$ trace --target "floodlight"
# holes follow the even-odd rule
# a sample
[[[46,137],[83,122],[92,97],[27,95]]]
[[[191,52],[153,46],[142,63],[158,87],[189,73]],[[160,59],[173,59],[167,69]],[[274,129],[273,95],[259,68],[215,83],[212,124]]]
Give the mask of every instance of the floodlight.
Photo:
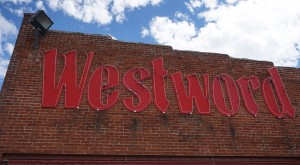
[[[53,21],[47,16],[43,10],[38,10],[29,20],[29,22],[35,29],[36,30],[35,35],[34,49],[37,49],[38,47],[39,34],[42,34],[40,35],[44,36],[49,28],[53,25]]]
[[[47,16],[43,10],[38,10],[29,20],[29,21],[34,28],[38,29],[43,36],[44,36],[48,29],[53,25],[53,21]]]

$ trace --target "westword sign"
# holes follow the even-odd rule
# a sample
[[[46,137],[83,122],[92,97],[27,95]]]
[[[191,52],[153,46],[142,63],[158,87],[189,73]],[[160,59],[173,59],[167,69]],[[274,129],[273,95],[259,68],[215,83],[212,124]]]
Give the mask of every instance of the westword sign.
[[[78,108],[81,99],[93,56],[93,52],[88,53],[79,84],[77,84],[77,71],[76,52],[72,51],[64,54],[65,64],[59,81],[56,84],[56,67],[57,49],[48,50],[44,55],[43,89],[42,100],[42,107],[57,107],[58,102],[64,87],[65,89],[65,108]],[[163,67],[163,58],[158,58],[152,61],[152,75],[146,68],[140,67],[133,68],[126,72],[123,78],[123,84],[134,96],[122,100],[124,106],[131,112],[140,112],[147,108],[151,101],[151,92],[146,86],[142,84],[142,81],[152,77],[154,100],[156,107],[160,112],[165,113],[169,105],[169,101],[166,96],[165,83],[165,78],[169,72]],[[239,90],[246,108],[249,113],[256,116],[259,108],[253,96],[252,92],[260,88],[260,82],[257,76],[253,75],[248,77],[244,76],[235,81],[230,75],[226,74],[217,75],[213,80],[212,99],[218,111],[225,116],[232,116],[238,112],[240,104],[240,99]],[[179,107],[180,113],[189,114],[193,113],[193,104],[198,114],[210,114],[209,93],[209,75],[204,73],[203,78],[204,81],[202,89],[196,74],[192,74],[185,77],[188,83],[188,89],[185,88],[181,72],[179,71],[170,75],[176,95]],[[97,68],[90,77],[87,90],[87,98],[90,106],[95,110],[105,110],[111,108],[117,103],[119,95],[119,91],[113,88],[119,86],[120,82],[119,72],[115,66],[111,65],[105,65]],[[295,118],[295,109],[291,104],[285,91],[283,83],[276,67],[268,69],[269,77],[265,78],[262,84],[262,94],[270,112],[276,117],[280,118],[286,115],[291,118]],[[106,102],[102,102],[103,91],[112,90],[109,94],[106,94]],[[138,98],[138,103],[134,104],[134,97]],[[103,82],[104,77],[107,83]],[[226,99],[229,104],[226,104]]]

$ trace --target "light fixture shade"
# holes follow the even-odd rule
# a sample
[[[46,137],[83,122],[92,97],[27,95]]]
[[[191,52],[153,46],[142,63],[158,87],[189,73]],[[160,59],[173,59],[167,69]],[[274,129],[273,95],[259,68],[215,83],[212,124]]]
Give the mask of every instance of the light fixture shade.
[[[53,25],[53,21],[47,16],[43,10],[38,10],[29,20],[30,24],[40,31],[42,35],[45,35],[46,31]]]

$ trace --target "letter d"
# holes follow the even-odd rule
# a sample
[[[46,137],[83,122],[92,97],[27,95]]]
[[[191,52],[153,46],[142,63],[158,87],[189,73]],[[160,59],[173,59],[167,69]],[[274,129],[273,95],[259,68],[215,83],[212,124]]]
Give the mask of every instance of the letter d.
[[[285,90],[283,83],[276,67],[271,67],[268,71],[271,77],[266,78],[263,82],[263,95],[270,112],[275,116],[279,118],[281,118],[286,114],[291,118],[295,118],[295,109],[291,104]],[[282,110],[281,111],[279,107],[275,98],[275,93],[277,94],[278,100],[281,106]],[[272,87],[272,82],[274,87],[275,92],[273,92]]]

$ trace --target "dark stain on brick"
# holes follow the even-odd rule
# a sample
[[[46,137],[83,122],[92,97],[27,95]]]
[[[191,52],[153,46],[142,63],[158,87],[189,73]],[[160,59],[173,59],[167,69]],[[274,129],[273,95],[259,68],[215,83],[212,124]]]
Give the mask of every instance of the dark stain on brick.
[[[180,142],[187,142],[191,140],[191,138],[188,134],[180,132],[179,131],[178,137]]]
[[[293,144],[292,140],[289,136],[285,136],[283,142],[284,140],[285,145],[286,143],[286,148],[289,152],[294,153],[295,153],[296,149],[297,149],[297,145],[295,144]]]
[[[56,124],[56,131],[58,134],[62,134],[65,133],[65,124],[61,122],[60,122]]]
[[[188,142],[197,140],[201,138],[202,136],[202,134],[201,133],[197,134],[194,133],[180,132],[179,131],[178,136],[179,142]]]
[[[212,126],[209,122],[207,127],[211,133],[211,134],[215,135],[213,126]]]
[[[131,119],[131,121],[130,130],[135,133],[136,133],[136,132],[138,129],[138,120],[135,118]]]
[[[214,129],[211,123],[207,121],[200,116],[197,116],[198,120],[197,121],[201,124],[203,124],[206,129],[212,134],[215,135],[214,130]]]
[[[95,132],[100,132],[101,128],[102,128],[103,124],[105,121],[106,111],[98,111],[96,112],[95,121]]]
[[[191,116],[189,115],[184,114],[180,114],[179,117],[180,122],[186,123],[187,122],[191,121],[190,118],[191,120]]]
[[[229,123],[229,129],[230,135],[232,139],[232,146],[235,150],[237,146],[236,135],[237,134],[235,126],[231,123]]]
[[[297,147],[297,145],[295,144],[289,143],[287,147],[288,150],[293,153],[296,153]]]
[[[164,126],[168,126],[169,119],[168,118],[167,114],[161,114],[159,117],[162,122]]]
[[[229,126],[230,134],[234,140],[236,137],[236,130],[233,124],[230,123]]]
[[[4,133],[4,132],[2,128],[0,128],[0,138]]]
[[[298,103],[298,104],[294,106],[296,111],[295,114],[295,118],[298,117],[299,117],[300,110],[299,112],[300,108],[300,103]]]

